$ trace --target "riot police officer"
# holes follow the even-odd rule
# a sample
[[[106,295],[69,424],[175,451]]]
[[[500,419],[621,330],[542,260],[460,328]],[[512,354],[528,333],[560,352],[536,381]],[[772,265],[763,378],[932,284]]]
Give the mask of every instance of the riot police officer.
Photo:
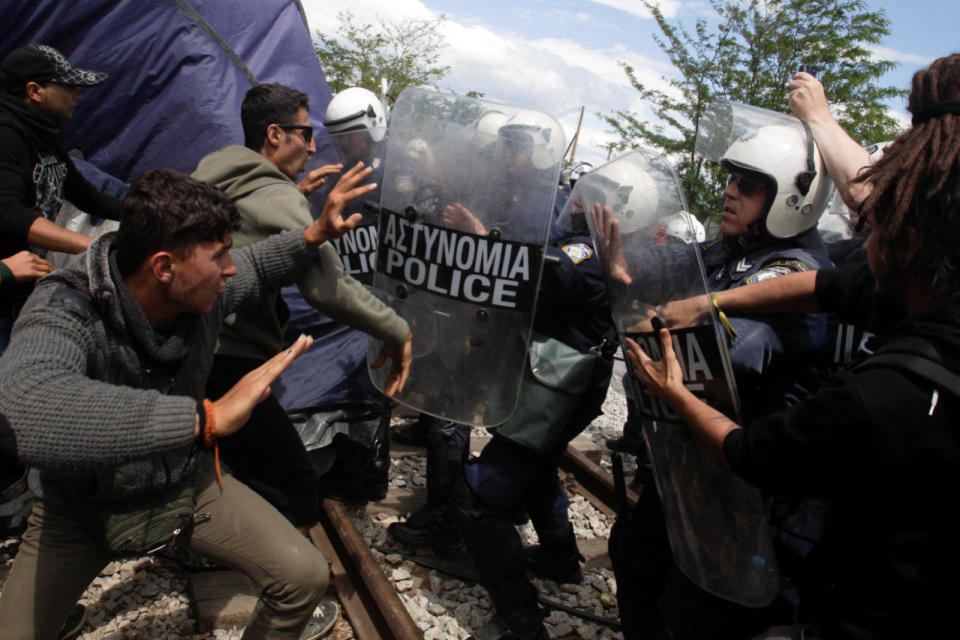
[[[526,571],[561,582],[577,583],[582,580],[579,551],[567,511],[569,501],[557,478],[557,463],[568,443],[598,416],[608,388],[615,343],[603,276],[582,211],[568,216],[569,225],[549,243],[533,330],[582,354],[591,354],[589,369],[581,387],[571,392],[568,404],[548,418],[547,438],[515,433],[530,425],[525,407],[535,403],[541,411],[546,402],[536,394],[543,391],[531,376],[524,379],[518,413],[497,430],[478,458],[469,461],[447,513],[460,532],[495,606],[495,617],[473,635],[479,640],[546,637],[535,589],[526,576]],[[524,510],[534,526],[540,544],[525,551],[513,522]]]
[[[810,271],[831,265],[815,225],[831,194],[831,185],[811,137],[803,135],[798,128],[773,124],[759,127],[730,144],[719,161],[729,176],[724,192],[720,239],[700,245],[709,289],[717,292],[796,272]],[[648,470],[640,469],[643,487],[640,501],[631,517],[621,519],[612,532],[609,548],[617,579],[624,633],[627,638],[652,637],[665,627],[674,637],[743,636],[763,627],[762,614],[709,595],[684,577],[671,562],[666,532],[663,528],[661,508]],[[821,314],[724,317],[730,357],[745,415],[758,416],[787,405],[818,379],[817,354],[827,336],[827,319]],[[616,260],[615,226],[609,218],[597,220],[612,260]],[[624,436],[637,438],[640,428],[637,412],[631,408]],[[670,260],[651,261],[650,269],[662,268],[664,281],[669,280]],[[629,276],[620,282],[629,287]]]

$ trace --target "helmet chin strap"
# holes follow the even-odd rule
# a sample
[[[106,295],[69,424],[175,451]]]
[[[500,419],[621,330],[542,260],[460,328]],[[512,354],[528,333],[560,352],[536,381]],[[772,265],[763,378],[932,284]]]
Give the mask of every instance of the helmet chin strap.
[[[739,255],[744,254],[760,246],[772,238],[766,229],[765,221],[766,219],[766,212],[761,218],[747,225],[747,230],[741,234],[724,238],[725,244],[732,250]]]

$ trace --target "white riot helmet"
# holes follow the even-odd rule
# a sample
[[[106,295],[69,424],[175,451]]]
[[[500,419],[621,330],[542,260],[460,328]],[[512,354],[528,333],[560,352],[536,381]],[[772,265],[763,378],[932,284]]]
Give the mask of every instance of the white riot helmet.
[[[373,142],[380,142],[383,138],[387,124],[385,111],[382,104],[373,92],[361,87],[351,87],[336,94],[328,105],[324,125],[331,134],[341,133],[356,130],[367,130]]]
[[[481,148],[485,148],[496,142],[500,129],[509,119],[505,113],[497,110],[488,110],[476,119],[473,124],[473,134],[474,138],[479,144]]]
[[[765,231],[775,238],[792,238],[814,227],[829,201],[833,186],[812,135],[804,123],[800,120],[798,126],[776,125],[763,126],[742,136],[731,145],[721,159],[721,164],[727,171],[745,171],[761,175],[767,179],[769,194],[764,212],[757,224],[756,231]]]
[[[588,209],[595,203],[608,206],[614,219],[618,221],[620,234],[629,234],[649,226],[656,215],[660,201],[657,183],[646,171],[635,165],[623,162],[612,162],[591,171],[579,180],[570,198],[580,197],[584,200],[583,205]]]
[[[398,192],[403,193],[414,193],[435,171],[435,156],[430,146],[423,138],[413,138],[403,145],[401,152],[403,162],[395,178]]]
[[[565,148],[565,136],[558,122],[553,118],[545,113],[528,110],[524,110],[511,117],[507,122],[500,127],[498,134],[501,141],[529,149],[531,163],[536,169],[545,170],[556,165],[561,161]]]
[[[663,220],[665,227],[664,231],[666,235],[687,244],[704,242],[706,238],[706,232],[703,224],[692,214],[686,211],[681,211]]]
[[[582,176],[593,168],[592,164],[585,162],[578,162],[562,170],[560,176],[560,185],[565,186],[569,185],[571,189]]]

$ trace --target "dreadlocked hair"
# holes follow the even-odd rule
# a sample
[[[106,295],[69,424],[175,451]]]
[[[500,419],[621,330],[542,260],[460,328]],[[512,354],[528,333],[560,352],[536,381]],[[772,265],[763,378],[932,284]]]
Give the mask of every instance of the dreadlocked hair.
[[[885,255],[895,258],[906,246],[906,228],[911,227],[916,231],[920,249],[916,262],[909,267],[921,282],[929,284],[927,293],[955,307],[960,303],[960,258],[956,246],[960,233],[960,114],[945,110],[929,116],[931,106],[960,101],[960,53],[936,59],[929,67],[914,74],[908,105],[916,124],[887,147],[882,157],[858,177],[857,181],[871,183],[873,189],[862,205],[862,215],[873,214],[880,227],[880,245]]]

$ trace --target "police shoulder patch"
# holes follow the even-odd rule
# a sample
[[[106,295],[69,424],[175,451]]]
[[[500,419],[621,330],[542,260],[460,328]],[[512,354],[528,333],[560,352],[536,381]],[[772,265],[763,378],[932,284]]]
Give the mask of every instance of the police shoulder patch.
[[[591,257],[594,253],[592,248],[587,243],[575,243],[573,244],[562,246],[562,250],[576,265]]]
[[[801,260],[789,259],[773,262],[765,265],[758,271],[747,278],[746,282],[749,284],[771,279],[791,273],[808,271],[809,269]]]

